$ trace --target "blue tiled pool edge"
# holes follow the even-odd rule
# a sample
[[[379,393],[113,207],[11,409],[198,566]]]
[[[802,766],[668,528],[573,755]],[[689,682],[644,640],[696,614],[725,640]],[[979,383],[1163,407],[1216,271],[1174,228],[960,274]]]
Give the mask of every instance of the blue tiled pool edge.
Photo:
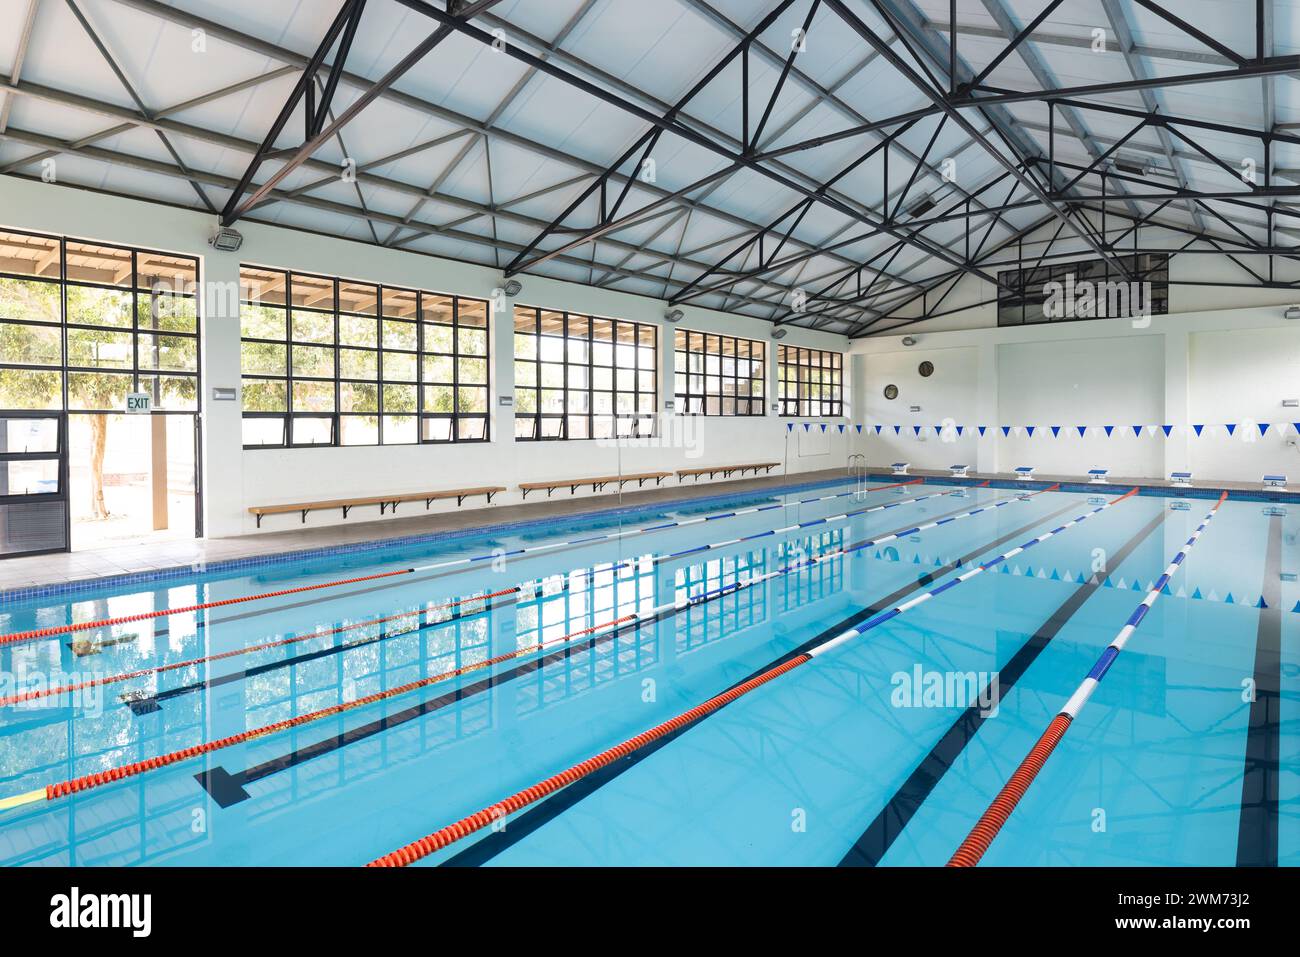
[[[0,590],[0,607],[37,598],[55,598],[99,589],[159,582],[199,574],[212,574],[289,563],[339,555],[455,540],[467,537],[497,534],[561,524],[578,519],[586,520],[649,513],[687,503],[694,505],[730,501],[745,498],[784,494],[846,484],[846,479],[841,477],[755,489],[738,490],[712,495],[669,499],[635,505],[597,509],[565,515],[496,523],[419,534],[379,538],[354,543],[280,552],[243,558],[194,563],[149,571],[66,581],[5,590]],[[891,477],[886,477],[886,481],[897,481]]]

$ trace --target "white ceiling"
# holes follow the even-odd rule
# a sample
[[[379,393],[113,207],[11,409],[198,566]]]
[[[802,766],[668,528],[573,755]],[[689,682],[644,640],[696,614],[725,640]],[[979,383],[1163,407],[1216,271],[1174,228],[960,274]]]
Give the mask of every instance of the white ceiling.
[[[651,127],[645,115],[663,116],[779,4],[779,0],[503,0],[471,22],[619,99],[613,104],[455,31],[283,180],[249,218],[505,268]],[[0,0],[0,166],[0,172],[38,177],[42,158],[55,157],[60,181],[202,209],[222,210],[343,3],[339,0]],[[542,274],[670,299],[698,279],[696,304],[846,332],[952,274],[965,257],[965,223],[943,221],[913,233],[906,212],[883,232],[886,178],[879,152],[828,188],[825,184],[882,140],[877,131],[764,160],[676,196],[671,195],[732,164],[743,125],[742,58],[736,57],[675,116],[678,132],[665,132],[654,146],[655,183],[633,182],[618,217],[658,204],[622,227],[528,268]],[[1101,93],[1079,99],[1135,111],[1135,116],[1058,108],[1054,152],[1064,180],[1103,154],[1149,111],[1221,124],[1226,130],[1177,128],[1191,143],[1147,126],[1120,153],[1153,159],[1156,173],[1137,184],[1110,181],[1109,190],[1158,197],[1164,184],[1200,191],[1244,191],[1236,170],[1247,158],[1266,169],[1260,139],[1234,130],[1300,132],[1300,81],[1294,74]],[[1206,35],[1199,40],[1137,0],[1065,0],[983,82],[1004,91],[1033,91],[1229,70],[1234,62],[1207,39],[1250,61],[1256,50],[1255,0],[1179,0],[1161,5]],[[1023,204],[995,221],[981,251],[984,256],[1057,215],[1000,165],[1049,152],[1047,105],[1037,100],[960,113],[970,131],[932,111],[895,139],[889,150],[889,207],[935,195],[934,217],[972,196],[972,207]],[[775,149],[930,106],[932,101],[825,3],[818,3],[801,51],[770,109],[757,150]],[[368,0],[331,107],[338,116],[439,24],[398,0]],[[914,72],[946,82],[949,0],[845,0],[847,8]],[[957,5],[959,76],[978,74],[1044,9],[1047,0],[961,0]],[[1237,243],[1268,243],[1264,198],[1249,206],[1216,200],[1198,206],[1156,198],[1108,207],[1186,231]],[[754,41],[747,70],[751,135],[779,79],[793,36],[813,8],[813,0],[796,0]],[[1267,56],[1300,56],[1300,0],[1270,0]],[[570,243],[600,218],[597,193],[581,203],[531,255]],[[1300,145],[1277,140],[1269,158],[1274,186],[1300,183]],[[1292,197],[1279,207],[1272,244],[1296,246],[1300,229]],[[803,315],[790,313],[794,288],[839,299]],[[768,225],[763,251],[780,250],[766,273],[736,277],[759,264],[753,238]],[[305,139],[300,108],[274,145],[294,151]],[[1098,197],[1100,181],[1094,174],[1072,187],[1078,200]],[[264,183],[283,163],[277,156],[263,163],[253,183]],[[881,8],[897,15],[909,34],[902,43]],[[338,175],[346,157],[358,164],[356,183]],[[956,182],[941,180],[939,163],[953,159]],[[616,174],[608,187],[611,204],[628,179]],[[976,244],[992,219],[971,220]],[[1106,52],[1091,49],[1095,30],[1104,30]]]

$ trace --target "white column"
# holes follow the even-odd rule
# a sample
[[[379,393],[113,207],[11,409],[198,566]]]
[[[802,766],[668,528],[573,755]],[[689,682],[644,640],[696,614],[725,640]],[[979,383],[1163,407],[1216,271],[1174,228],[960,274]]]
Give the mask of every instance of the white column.
[[[202,369],[200,407],[202,422],[204,535],[209,538],[244,534],[247,516],[244,497],[241,400],[240,396],[239,257],[237,253],[211,252],[203,258]],[[213,395],[216,388],[235,390],[236,399],[215,401]]]
[[[984,473],[996,473],[999,467],[998,445],[1000,433],[998,429],[999,406],[998,397],[999,390],[997,345],[985,342],[977,346],[977,374],[976,421],[973,425],[987,425],[987,430],[983,438],[977,438],[976,471]]]
[[[1171,330],[1164,334],[1165,351],[1164,374],[1164,424],[1174,424],[1174,431],[1164,443],[1164,473],[1167,477],[1173,471],[1190,471],[1190,440],[1188,434],[1190,430],[1189,373],[1189,337],[1188,332]]]

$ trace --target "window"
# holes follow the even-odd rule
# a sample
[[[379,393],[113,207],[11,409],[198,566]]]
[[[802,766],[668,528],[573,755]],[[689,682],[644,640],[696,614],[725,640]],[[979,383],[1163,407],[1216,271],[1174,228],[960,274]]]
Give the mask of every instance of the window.
[[[0,232],[0,409],[123,413],[129,392],[150,393],[155,411],[192,412],[197,410],[199,357],[197,292],[198,262],[196,258],[24,233]]]
[[[700,415],[763,415],[765,392],[765,342],[684,330],[676,330],[674,337],[674,386],[676,410],[681,414]]]
[[[1107,260],[1080,261],[1001,271],[998,275],[998,322],[999,326],[1168,314],[1168,254],[1142,254],[1120,258],[1132,279]]]
[[[778,396],[782,416],[838,417],[843,414],[842,354],[783,345],[778,347]]]
[[[485,301],[244,265],[241,269],[241,355],[245,447],[305,447],[486,441],[488,437],[488,307]]]
[[[648,437],[653,435],[657,398],[656,328],[652,325],[518,306],[515,310],[515,342],[514,346],[516,435],[517,440],[601,439],[616,436]]]

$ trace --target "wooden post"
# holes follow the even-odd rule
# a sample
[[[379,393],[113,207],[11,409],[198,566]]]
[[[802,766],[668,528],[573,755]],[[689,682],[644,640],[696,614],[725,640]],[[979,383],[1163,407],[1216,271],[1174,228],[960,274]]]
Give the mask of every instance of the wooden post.
[[[150,414],[152,464],[151,471],[153,530],[168,529],[168,468],[166,416],[159,414]]]

